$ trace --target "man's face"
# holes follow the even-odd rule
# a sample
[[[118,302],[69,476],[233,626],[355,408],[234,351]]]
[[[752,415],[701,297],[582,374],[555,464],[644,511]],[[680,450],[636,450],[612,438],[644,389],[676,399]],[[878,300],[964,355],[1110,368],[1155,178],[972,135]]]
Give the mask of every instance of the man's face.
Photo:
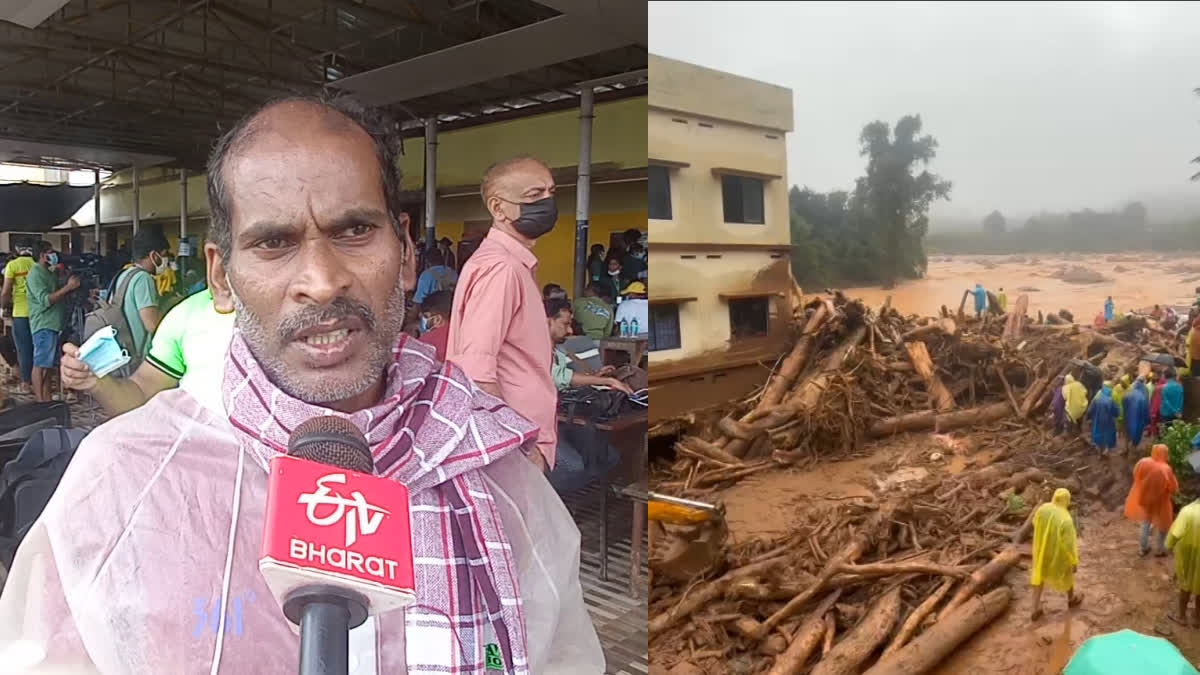
[[[620,262],[615,259],[611,259],[608,264],[608,268],[610,272],[618,272],[621,270],[621,266]]]
[[[235,307],[238,325],[253,353],[273,382],[290,395],[310,403],[338,403],[371,393],[383,374],[403,324],[406,263],[411,257],[389,220],[373,143],[366,133],[345,119],[310,105],[280,105],[262,115],[258,128],[230,158],[225,179],[231,198],[232,252],[225,262],[211,243],[206,248],[218,308]],[[342,405],[356,410],[371,404],[374,400]]]
[[[520,217],[520,204],[532,203],[555,195],[556,185],[549,170],[539,162],[528,160],[517,165],[499,180],[495,192],[487,201],[487,207],[497,221],[509,225]]]
[[[572,313],[563,309],[556,317],[548,319],[549,326],[552,339],[555,344],[562,344],[572,333]]]

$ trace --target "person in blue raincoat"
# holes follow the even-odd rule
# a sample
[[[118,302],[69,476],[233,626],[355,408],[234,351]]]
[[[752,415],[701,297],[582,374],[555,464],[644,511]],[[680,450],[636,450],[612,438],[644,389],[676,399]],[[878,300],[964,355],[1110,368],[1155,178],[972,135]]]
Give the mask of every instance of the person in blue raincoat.
[[[1111,296],[1108,296],[1104,305],[1104,317],[1106,322],[1112,322],[1114,318],[1115,306]]]
[[[974,307],[977,319],[981,318],[982,314],[987,307],[988,300],[986,291],[983,287],[981,283],[977,283],[972,293],[974,294]]]
[[[1150,421],[1149,402],[1149,397],[1143,377],[1139,376],[1134,383],[1132,387],[1122,398],[1122,406],[1128,447],[1136,449],[1140,443],[1143,435]]]
[[[1105,381],[1101,390],[1089,405],[1086,415],[1092,422],[1092,443],[1105,454],[1116,447],[1116,419],[1119,413],[1116,403],[1112,399],[1112,383]]]

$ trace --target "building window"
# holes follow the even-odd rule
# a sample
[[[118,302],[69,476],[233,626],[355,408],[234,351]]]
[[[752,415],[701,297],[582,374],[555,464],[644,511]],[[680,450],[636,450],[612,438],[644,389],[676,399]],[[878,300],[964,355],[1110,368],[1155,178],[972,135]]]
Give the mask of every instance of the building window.
[[[668,220],[672,219],[672,209],[670,189],[670,177],[668,167],[650,165],[648,171],[649,194],[648,203],[649,218],[654,219]]]
[[[679,304],[655,304],[649,307],[649,322],[648,351],[658,351],[681,348],[681,342],[679,316]]]
[[[764,182],[760,179],[729,175],[722,175],[722,191],[724,215],[724,221],[728,223],[764,224]]]
[[[733,299],[728,300],[731,335],[733,340],[738,340],[766,336],[768,332],[770,303],[768,296]]]

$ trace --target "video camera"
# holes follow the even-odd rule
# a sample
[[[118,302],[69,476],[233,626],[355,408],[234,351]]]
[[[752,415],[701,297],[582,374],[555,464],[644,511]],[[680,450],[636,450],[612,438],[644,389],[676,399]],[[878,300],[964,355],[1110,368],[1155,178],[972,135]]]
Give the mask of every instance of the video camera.
[[[94,253],[62,255],[62,261],[69,275],[79,276],[80,286],[77,293],[85,297],[94,289],[102,289],[106,287],[105,270],[105,264],[102,257]]]

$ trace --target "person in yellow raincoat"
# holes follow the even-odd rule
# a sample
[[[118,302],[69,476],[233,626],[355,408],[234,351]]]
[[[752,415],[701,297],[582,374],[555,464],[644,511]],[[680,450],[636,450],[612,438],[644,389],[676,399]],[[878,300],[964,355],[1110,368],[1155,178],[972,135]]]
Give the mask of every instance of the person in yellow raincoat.
[[[1070,502],[1070,492],[1064,488],[1059,488],[1053,493],[1052,502],[1040,505],[1033,515],[1033,557],[1030,582],[1033,589],[1033,606],[1031,620],[1035,621],[1042,616],[1041,601],[1043,586],[1047,585],[1055,590],[1067,593],[1069,608],[1077,607],[1082,601],[1082,596],[1074,590],[1074,574],[1078,561],[1078,550],[1075,527],[1068,509]]]
[[[1124,413],[1122,403],[1123,396],[1132,386],[1132,381],[1130,376],[1127,374],[1121,377],[1113,387],[1112,394],[1112,398],[1117,407],[1118,412],[1117,425],[1118,435],[1120,435],[1123,429],[1124,419]]]
[[[1075,379],[1073,375],[1066,374],[1062,391],[1066,412],[1071,424],[1078,434],[1080,430],[1080,425],[1088,406],[1087,389],[1083,384]]]
[[[1173,620],[1186,625],[1189,601],[1192,596],[1200,596],[1200,500],[1196,500],[1182,508],[1168,532],[1165,544],[1168,549],[1174,551],[1175,571],[1175,578],[1179,594],[1175,613],[1168,616]],[[1200,620],[1200,597],[1198,597],[1196,615]]]

